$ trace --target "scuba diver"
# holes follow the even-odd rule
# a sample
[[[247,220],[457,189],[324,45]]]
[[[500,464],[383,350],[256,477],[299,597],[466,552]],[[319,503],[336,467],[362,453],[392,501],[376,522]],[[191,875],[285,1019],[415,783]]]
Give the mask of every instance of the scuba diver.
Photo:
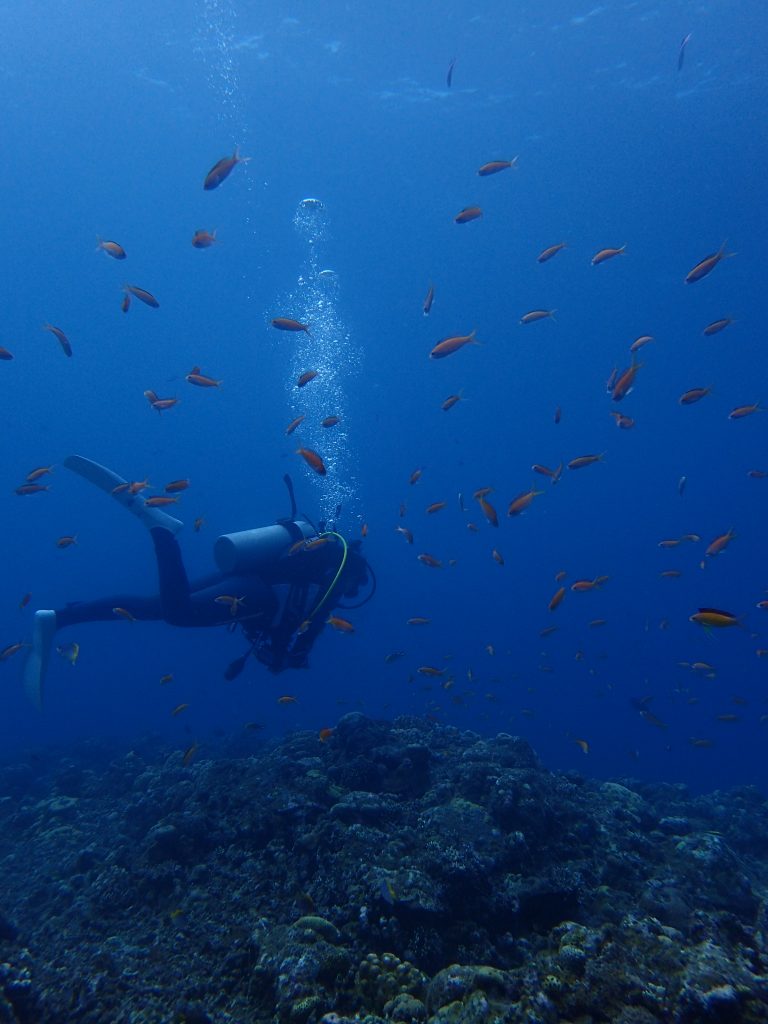
[[[184,627],[227,626],[232,630],[240,627],[250,645],[244,654],[229,665],[224,675],[229,680],[239,675],[252,654],[273,673],[308,666],[308,656],[333,607],[358,607],[372,598],[376,583],[372,570],[360,552],[361,541],[349,543],[333,529],[316,529],[306,517],[298,515],[290,477],[284,477],[291,501],[291,516],[271,525],[220,536],[213,547],[218,571],[192,582],[188,580],[176,534],[183,524],[134,491],[129,483],[110,470],[76,454],[65,459],[63,465],[105,491],[143,522],[153,541],[158,568],[159,592],[151,597],[117,594],[89,601],[70,603],[57,610],[39,610],[35,613],[31,648],[24,667],[24,686],[29,697],[40,708],[44,681],[56,630],[84,622],[113,620],[119,616],[135,620],[158,620]],[[354,598],[369,582],[372,590],[354,605],[340,605],[341,598]]]

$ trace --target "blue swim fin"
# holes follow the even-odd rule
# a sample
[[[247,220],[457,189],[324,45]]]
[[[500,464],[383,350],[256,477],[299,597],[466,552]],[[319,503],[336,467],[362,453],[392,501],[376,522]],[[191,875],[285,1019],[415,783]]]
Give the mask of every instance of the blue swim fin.
[[[24,690],[27,696],[38,709],[42,708],[43,685],[46,673],[53,641],[56,631],[57,624],[55,611],[49,610],[39,610],[34,614],[31,647],[24,666],[23,675]]]

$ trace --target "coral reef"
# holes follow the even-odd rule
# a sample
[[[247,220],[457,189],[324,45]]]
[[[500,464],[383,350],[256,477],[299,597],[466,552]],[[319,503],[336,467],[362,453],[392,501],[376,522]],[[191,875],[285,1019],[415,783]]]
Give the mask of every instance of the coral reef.
[[[409,717],[386,723],[349,713],[326,743],[300,732],[245,757],[225,752],[184,765],[182,754],[151,746],[119,757],[96,743],[28,764],[0,766],[0,1024],[203,1024],[393,1022],[408,1024],[645,1024],[768,1021],[768,804],[753,788],[692,798],[684,787],[619,780],[601,783],[545,770],[524,740],[503,734],[491,739]]]

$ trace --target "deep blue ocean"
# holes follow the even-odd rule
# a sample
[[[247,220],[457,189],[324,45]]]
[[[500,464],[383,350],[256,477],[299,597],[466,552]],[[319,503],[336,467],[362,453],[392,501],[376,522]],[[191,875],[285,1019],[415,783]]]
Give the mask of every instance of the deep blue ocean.
[[[255,745],[294,730],[330,727],[350,709],[380,718],[411,714],[491,735],[501,730],[526,737],[548,767],[717,788],[765,781],[768,693],[767,587],[768,421],[762,410],[731,420],[732,409],[768,401],[765,343],[766,133],[768,23],[761,0],[433,3],[238,3],[233,0],[3,5],[1,219],[5,258],[0,344],[15,357],[0,364],[3,391],[1,647],[28,639],[33,611],[114,592],[152,593],[157,577],[148,534],[119,505],[60,465],[73,452],[97,460],[129,480],[191,480],[174,511],[187,524],[179,536],[190,574],[207,572],[218,534],[270,523],[290,510],[283,474],[292,475],[300,509],[363,542],[378,583],[371,601],[347,614],[356,632],[323,631],[308,669],[272,676],[252,659],[239,679],[226,683],[222,672],[246,647],[239,634],[117,620],[60,632],[56,642],[81,646],[76,666],[53,653],[42,714],[25,702],[20,681],[24,649],[0,662],[1,756],[98,735],[123,750],[150,734],[204,757],[229,736]],[[605,391],[611,372],[631,366],[630,343],[647,334],[633,389],[620,403]],[[208,170],[237,147],[248,159],[211,192],[201,187]],[[605,453],[602,460],[551,481],[530,468]],[[701,607],[721,609],[740,619],[732,628],[706,630],[689,619]],[[478,341],[440,361],[428,357],[439,340],[476,331]],[[19,497],[14,491],[34,468],[53,465],[46,492]],[[125,283],[148,289],[160,304],[120,310]],[[690,269],[725,244],[728,254],[702,280],[684,283]],[[301,444],[322,453],[330,472],[320,479],[295,452]],[[296,317],[312,327],[311,337],[273,330],[273,317]],[[532,488],[542,491],[522,515],[507,517],[509,501]],[[489,525],[472,493],[485,486],[500,518]],[[223,384],[203,390],[184,380],[194,365]],[[181,401],[159,415],[143,396],[146,390]],[[124,262],[96,250],[97,236],[124,246]],[[480,177],[482,164],[516,157],[516,167]],[[735,536],[720,555],[706,556],[706,546],[732,529]],[[63,329],[74,351],[68,359],[45,322]],[[562,571],[567,594],[555,612],[547,610]],[[209,249],[190,245],[198,229],[217,232]],[[569,585],[600,576],[605,585],[578,594]],[[477,205],[483,217],[457,225],[459,210]],[[626,252],[592,266],[597,251],[624,246]],[[531,310],[556,310],[555,317],[520,325]],[[712,388],[699,402],[680,405],[683,392]],[[295,378],[312,367],[321,374],[301,391]],[[567,246],[543,264],[538,253],[560,242]],[[726,317],[734,322],[706,337],[704,327]],[[284,428],[302,413],[307,419],[291,437]],[[435,298],[429,317],[421,311],[430,284]],[[422,552],[443,562],[434,569],[416,559]],[[612,410],[636,421],[618,430]],[[699,536],[664,549],[659,541]]]

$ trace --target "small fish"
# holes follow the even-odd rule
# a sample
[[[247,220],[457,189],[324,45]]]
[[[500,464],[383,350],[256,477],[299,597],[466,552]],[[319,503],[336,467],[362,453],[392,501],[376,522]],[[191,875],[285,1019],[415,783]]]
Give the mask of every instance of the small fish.
[[[324,621],[336,631],[348,634],[353,633],[355,629],[352,623],[345,619],[340,617],[331,615]]]
[[[605,453],[581,456],[571,460],[567,464],[568,469],[573,470],[579,469],[603,460]]]
[[[454,407],[462,398],[462,394],[454,394],[447,397],[441,404],[441,408],[443,411],[447,411]]]
[[[231,616],[236,617],[241,606],[245,604],[245,597],[238,597],[230,595],[220,595],[214,598],[214,603],[226,605],[229,607]]]
[[[160,685],[166,685],[172,682],[174,678],[173,673],[167,673],[160,677],[159,681]]]
[[[413,544],[413,535],[411,531],[406,527],[402,525],[395,527],[396,532],[400,533],[404,538],[408,544]]]
[[[130,611],[120,606],[115,606],[117,607],[113,607],[112,612],[117,616],[125,619],[126,621],[133,622],[137,621]]]
[[[422,553],[417,556],[418,560],[429,567],[438,568],[442,567],[442,562],[433,556],[427,553]]]
[[[428,316],[431,310],[434,301],[435,293],[434,286],[430,283],[427,293],[422,305],[423,316]]]
[[[734,322],[732,318],[722,318],[709,324],[703,329],[702,334],[705,336],[711,336],[723,330]]]
[[[23,609],[28,605],[30,601],[32,596],[31,592],[26,592],[23,596],[19,602],[18,607],[19,609]]]
[[[684,493],[686,487],[687,481],[687,477],[684,475],[679,478],[678,484],[678,494],[682,497]]]
[[[693,267],[688,273],[685,278],[685,283],[694,283],[702,279],[712,272],[717,265],[724,259],[735,255],[735,253],[726,253],[726,245],[725,241],[716,253],[708,255]]]
[[[730,528],[726,533],[715,538],[706,549],[705,555],[709,557],[713,557],[723,552],[731,541],[736,537],[734,529]]]
[[[632,391],[636,377],[643,364],[634,362],[634,359],[631,366],[618,375],[610,391],[612,400],[617,402],[620,401]]]
[[[324,418],[320,424],[322,428],[330,428],[336,425],[340,422],[340,417],[336,415],[332,415]]]
[[[617,411],[612,410],[610,413],[614,418],[616,426],[621,429],[630,429],[634,427],[636,422],[633,418],[625,415]]]
[[[699,610],[689,617],[689,621],[706,627],[723,628],[735,626],[740,624],[740,620],[732,613],[712,608],[699,608]]]
[[[95,251],[100,251],[117,260],[124,260],[126,257],[126,253],[123,247],[115,241],[109,240],[103,240],[97,235],[97,246]]]
[[[594,589],[599,589],[608,580],[608,576],[599,576],[592,580],[588,580],[584,579],[575,581],[570,588],[572,592],[583,592],[590,591]]]
[[[153,496],[148,498],[144,502],[145,506],[149,508],[162,507],[178,503],[180,498],[176,497],[164,496]]]
[[[395,906],[399,900],[398,894],[390,879],[386,878],[380,882],[379,890],[379,894],[382,900],[391,906]]]
[[[453,57],[450,61],[448,67],[446,75],[446,84],[449,89],[452,85],[453,74],[457,58]]]
[[[138,286],[132,285],[124,285],[123,291],[138,299],[145,304],[153,308],[159,308],[159,301],[148,291]]]
[[[190,484],[190,480],[187,478],[172,481],[164,486],[165,493],[177,493],[186,490]]]
[[[481,494],[477,499],[481,509],[486,519],[491,526],[498,527],[499,524],[497,511],[490,502],[485,498],[483,494]]]
[[[711,387],[698,387],[689,390],[682,394],[678,400],[679,404],[684,405],[690,405],[695,403],[710,394],[712,390]]]
[[[13,360],[13,354],[6,348],[0,345],[0,360],[9,361]]]
[[[194,532],[199,533],[205,523],[205,518],[202,516],[195,518],[193,524],[193,528]]]
[[[686,48],[693,34],[688,32],[682,40],[679,47],[677,64],[678,72],[680,72],[683,67]]]
[[[505,562],[503,557],[499,551],[495,548],[493,548],[491,553],[493,558],[500,566],[504,566]]]
[[[326,467],[322,458],[316,451],[308,448],[301,447],[296,450],[296,454],[300,455],[314,472],[321,476],[325,476],[327,472]]]
[[[145,478],[145,480],[129,482],[127,485],[128,492],[132,495],[136,495],[150,486],[149,480]],[[113,493],[117,491],[116,487],[113,492]]]
[[[682,572],[679,570],[666,570],[660,572],[659,575],[662,578],[679,578],[682,576]]]
[[[330,739],[334,732],[334,728],[330,727],[324,727],[319,730],[318,736],[318,740],[323,743],[326,743]]]
[[[217,380],[202,374],[199,366],[193,366],[192,370],[183,378],[189,383],[202,388],[218,388],[224,382],[221,380]]]
[[[318,376],[318,370],[309,370],[304,372],[298,377],[296,386],[301,389]]]
[[[41,466],[34,469],[27,474],[26,479],[27,482],[32,483],[38,480],[43,476],[51,473],[53,469],[53,466]]]
[[[495,174],[507,169],[512,169],[517,166],[518,158],[516,155],[512,160],[498,160],[487,162],[480,167],[476,173],[480,176],[487,176]]]
[[[169,398],[163,399],[155,397],[154,399],[150,400],[150,405],[159,413],[175,406],[180,400],[177,398]]]
[[[226,179],[237,164],[247,162],[252,158],[239,156],[239,147],[236,146],[232,155],[224,157],[217,161],[205,177],[203,185],[203,189],[209,191],[215,189]]]
[[[445,669],[439,669],[433,666],[425,665],[417,668],[417,672],[428,677],[439,677],[444,675],[447,670]]]
[[[417,617],[412,617],[406,620],[406,625],[425,625],[430,623],[432,619],[424,617],[416,616]]]
[[[434,514],[439,511],[443,509],[447,506],[447,502],[443,501],[438,501],[429,505],[425,510],[426,514]]]
[[[748,405],[740,406],[733,409],[728,415],[729,419],[734,420],[744,418],[757,412],[764,411],[764,409],[759,402]]]
[[[562,414],[561,406],[557,406],[555,410],[553,419],[556,425],[561,422]]]
[[[468,344],[479,344],[475,336],[477,330],[473,330],[471,333],[465,336],[454,336],[442,340],[435,345],[429,354],[429,358],[434,359],[438,359],[446,357],[456,352]]]
[[[768,478],[768,471],[765,471],[757,469],[752,469],[747,471],[747,476],[754,479],[763,479]]]
[[[277,698],[277,703],[285,705],[297,703],[297,697],[290,695],[282,695]]]
[[[595,628],[603,626],[607,624],[607,620],[603,618],[597,618],[592,620],[587,624],[591,628]]]
[[[542,263],[547,262],[563,249],[566,247],[566,243],[561,242],[550,246],[540,252],[537,258],[537,262]]]
[[[473,221],[482,217],[483,213],[482,209],[478,206],[471,206],[462,209],[454,218],[454,222],[457,224],[464,224]]]
[[[634,353],[649,343],[654,341],[653,336],[645,335],[639,337],[631,344],[629,349],[630,353]]]
[[[70,663],[73,667],[75,666],[79,656],[80,648],[76,642],[72,642],[66,645],[57,646],[56,650],[58,654]]]
[[[567,573],[565,570],[561,570],[556,573],[555,578],[556,582],[560,582],[567,577]]]
[[[29,645],[23,642],[17,642],[11,644],[0,650],[0,662],[7,660],[9,658],[23,648]]]
[[[410,474],[408,484],[413,485],[419,481],[423,474],[423,468],[417,468]]]
[[[691,746],[698,748],[711,748],[714,746],[714,742],[711,738],[697,737],[690,737],[688,741]]]
[[[557,311],[556,309],[548,310],[537,309],[526,313],[519,319],[519,324],[523,325],[539,321],[548,318],[554,320],[554,315]]]
[[[64,549],[77,544],[77,535],[63,535],[56,540],[56,547],[60,549]]]
[[[405,655],[405,651],[393,651],[385,656],[384,661],[387,665],[401,658]]]
[[[42,485],[34,483],[26,483],[14,489],[17,495],[24,496],[49,491],[51,489],[49,485]]]
[[[305,415],[300,415],[293,419],[285,429],[284,433],[287,436],[291,435],[298,427],[303,422],[306,417]]]
[[[561,585],[555,593],[549,603],[548,608],[550,612],[554,611],[564,599],[566,592],[566,587]]]
[[[64,332],[59,328],[48,323],[43,324],[43,328],[51,332],[57,339],[66,356],[71,357],[73,353],[72,347]]]
[[[171,716],[175,717],[182,713],[189,708],[189,703],[181,703],[174,708],[171,712]]]
[[[275,329],[288,332],[304,332],[310,335],[310,330],[309,326],[292,318],[284,317],[279,317],[271,319],[271,324]]]
[[[519,495],[511,501],[507,511],[507,516],[517,516],[530,507],[535,497],[542,495],[544,491],[537,491],[532,489]]]
[[[188,747],[183,753],[182,760],[184,767],[189,766],[194,758],[199,748],[199,744],[195,742]],[[171,914],[178,916],[184,912],[182,911],[175,911]]]
[[[589,752],[589,743],[583,739],[575,738],[574,742],[582,751],[586,756]]]
[[[594,266],[598,265],[612,258],[625,253],[626,245],[624,245],[619,248],[605,248],[598,251],[592,258],[591,263]]]
[[[208,248],[216,243],[216,230],[210,232],[204,229],[199,229],[195,231],[191,241],[192,246],[199,249]]]
[[[129,293],[125,293],[122,298],[120,306],[121,310],[124,314],[128,312],[130,308],[131,302],[131,297]]]

